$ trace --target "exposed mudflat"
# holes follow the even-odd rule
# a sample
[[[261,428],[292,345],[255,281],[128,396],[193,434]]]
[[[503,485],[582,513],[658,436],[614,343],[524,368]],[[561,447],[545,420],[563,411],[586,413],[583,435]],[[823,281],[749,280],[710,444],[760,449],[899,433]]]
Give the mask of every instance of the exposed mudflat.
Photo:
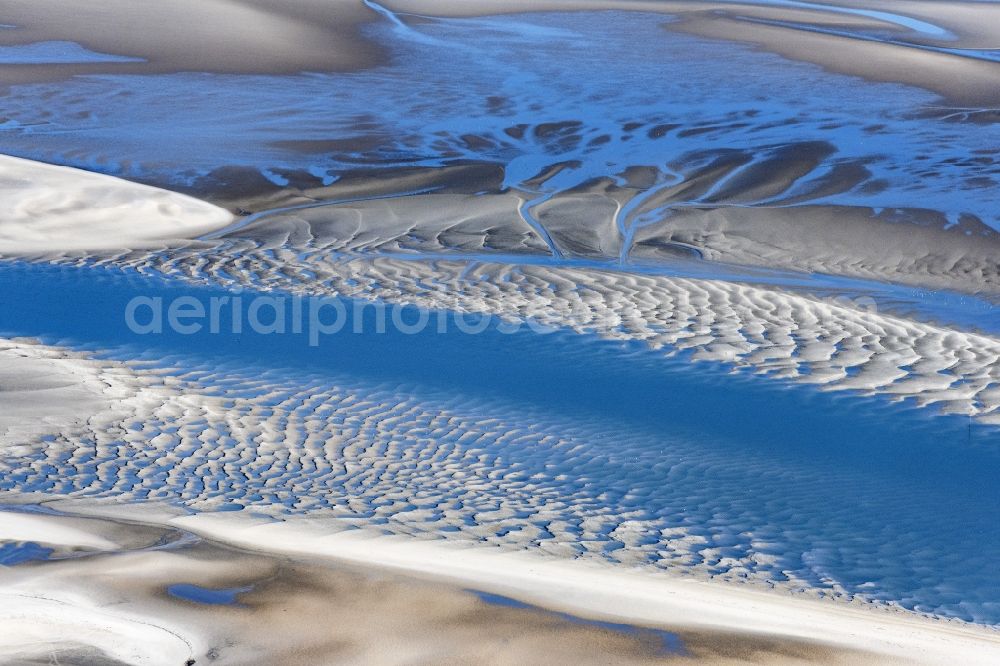
[[[981,2],[543,2],[172,0],[159,2],[0,0],[0,256],[0,504],[42,503],[71,511],[0,512],[0,597],[18,599],[0,610],[0,658],[11,662],[184,663],[488,662],[651,663],[696,657],[711,663],[997,662],[1000,459],[1000,112],[1000,5]],[[213,324],[177,326],[178,307],[210,314]]]

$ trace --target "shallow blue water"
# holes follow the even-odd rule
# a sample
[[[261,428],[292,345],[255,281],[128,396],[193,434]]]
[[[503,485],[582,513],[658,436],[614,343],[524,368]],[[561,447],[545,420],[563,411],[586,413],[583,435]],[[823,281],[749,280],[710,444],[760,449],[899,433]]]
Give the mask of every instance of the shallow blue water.
[[[997,429],[876,398],[829,393],[752,376],[732,375],[719,365],[664,358],[635,345],[612,343],[566,332],[501,334],[494,326],[479,335],[387,332],[341,333],[312,348],[302,335],[133,335],[121,315],[132,295],[162,296],[226,294],[113,270],[1,264],[0,269],[0,331],[5,335],[34,335],[50,342],[116,350],[114,357],[164,358],[169,366],[232,368],[279,386],[324,377],[334,383],[389,387],[443,405],[453,404],[517,424],[537,422],[539,429],[571,432],[580,440],[577,450],[542,453],[526,443],[519,466],[547,474],[562,468],[566,474],[557,483],[566,497],[579,495],[617,515],[637,515],[671,526],[702,530],[719,548],[743,555],[769,541],[779,562],[774,577],[783,570],[821,586],[833,583],[870,598],[895,600],[907,607],[987,623],[1000,623],[996,601],[1000,578],[994,555],[1000,551],[1000,507],[992,500],[1000,477],[1000,440]],[[247,506],[249,481],[235,471],[221,494],[237,508]],[[25,472],[8,472],[0,484],[4,489],[38,489],[53,482]],[[77,482],[85,489],[92,475],[56,474],[64,492]],[[321,485],[310,493],[337,492]]]
[[[577,498],[594,515],[635,516],[663,528],[683,527],[706,539],[721,559],[761,556],[775,561],[759,565],[776,581],[791,578],[950,617],[1000,625],[1000,504],[1000,436],[997,429],[880,398],[838,393],[730,372],[722,365],[665,357],[642,347],[564,332],[503,334],[494,320],[482,334],[375,332],[373,308],[362,307],[362,334],[338,333],[312,348],[305,335],[210,334],[138,336],[124,326],[125,305],[132,296],[230,296],[231,292],[114,270],[0,263],[0,334],[38,336],[45,341],[188,368],[231,368],[242,377],[263,376],[289,394],[309,381],[397,391],[441,408],[462,409],[527,431],[573,433],[575,449],[546,449],[533,440],[514,451],[480,442],[503,465],[542,479],[557,496]],[[969,213],[1000,229],[1000,125],[950,122],[951,110],[928,91],[863,81],[745,48],[665,32],[664,16],[607,12],[400,23],[391,17],[369,29],[394,55],[387,66],[357,73],[246,77],[191,73],[162,76],[79,76],[67,81],[14,86],[0,94],[2,152],[178,187],[196,187],[213,169],[246,165],[281,187],[300,170],[329,185],[346,170],[445,165],[472,160],[504,165],[506,186],[532,188],[526,181],[556,162],[571,166],[538,187],[538,198],[637,166],[657,166],[666,185],[673,171],[722,151],[742,151],[753,161],[779,160],[786,146],[819,148],[818,162],[787,196],[803,195],[810,203],[936,209],[953,221]],[[899,310],[967,329],[1000,330],[994,306],[981,299],[842,278],[760,275],[765,284],[796,284],[827,293],[869,294]],[[105,493],[93,465],[76,474],[68,460],[38,472],[30,458],[5,460],[1,489]],[[221,510],[252,510],[261,485],[235,468],[197,483],[217,484]],[[0,61],[73,62],[105,57],[63,42],[0,49]],[[170,593],[201,603],[232,603],[239,591],[173,586]],[[864,174],[848,189],[822,195],[817,183],[845,167]],[[302,492],[319,497],[350,494],[332,481],[301,478]],[[901,25],[935,37],[934,27],[898,17]],[[121,475],[136,475],[133,461],[122,458]],[[183,504],[185,488],[169,487],[170,498]],[[787,205],[763,198],[738,205]]]
[[[508,186],[520,185],[557,161],[573,165],[541,187],[539,197],[638,165],[658,166],[669,175],[672,163],[714,150],[740,150],[762,161],[780,147],[828,144],[830,151],[788,196],[808,195],[821,179],[841,169],[862,170],[866,175],[849,191],[814,195],[811,202],[884,208],[913,207],[942,211],[953,221],[966,212],[997,228],[1000,218],[1000,169],[995,152],[1000,146],[1000,123],[975,125],[943,121],[952,111],[931,93],[900,85],[870,83],[739,46],[666,32],[664,15],[607,12],[427,21],[412,28],[385,20],[368,28],[393,54],[390,65],[356,73],[285,76],[230,76],[194,73],[165,76],[79,76],[67,82],[14,86],[3,94],[4,121],[0,126],[4,152],[177,187],[196,183],[199,177],[219,167],[247,166],[278,185],[286,184],[292,171],[309,172],[322,182],[334,182],[344,170],[446,164],[469,159],[503,164]],[[547,124],[570,123],[545,134],[534,129]],[[524,135],[510,133],[523,125]]]
[[[27,562],[48,560],[53,551],[51,548],[43,547],[36,543],[30,542],[15,543],[10,542],[6,543],[0,543],[0,566],[15,566]]]
[[[174,597],[201,604],[214,605],[232,605],[237,603],[238,595],[251,591],[253,587],[245,587],[218,589],[208,588],[191,584],[178,583],[168,586],[167,593]]]
[[[631,625],[585,619],[565,613],[553,613],[505,596],[474,590],[470,590],[484,602],[516,609],[535,609],[575,623],[596,627],[616,633],[655,637],[660,643],[660,654],[685,655],[686,651],[680,638],[675,634],[659,630],[648,629]]]
[[[19,64],[23,65],[38,64],[58,64],[99,62],[142,62],[139,59],[93,52],[73,42],[57,41],[51,41],[20,45],[0,47],[0,64]]]

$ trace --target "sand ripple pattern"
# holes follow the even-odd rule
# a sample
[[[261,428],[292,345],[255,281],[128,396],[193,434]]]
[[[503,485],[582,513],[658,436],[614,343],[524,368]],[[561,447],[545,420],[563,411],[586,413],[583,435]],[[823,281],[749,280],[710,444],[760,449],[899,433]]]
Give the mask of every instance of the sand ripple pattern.
[[[855,523],[852,506],[831,501],[834,496],[858,491],[865,482],[838,470],[781,470],[767,456],[736,458],[676,438],[610,431],[597,420],[570,420],[467,397],[420,397],[402,387],[381,387],[327,377],[263,373],[209,363],[191,369],[191,359],[163,360],[187,371],[145,369],[125,385],[132,390],[80,429],[51,435],[0,460],[0,489],[52,497],[107,498],[116,501],[167,500],[199,511],[244,509],[284,517],[309,515],[336,529],[358,524],[422,538],[445,538],[518,549],[529,548],[560,557],[584,557],[779,587],[855,601],[898,600],[903,606],[975,620],[985,611],[975,602],[941,593],[927,564],[947,557],[904,523],[878,535],[882,565],[868,561],[871,545],[856,535],[835,550],[821,544]],[[861,561],[870,582],[846,587],[830,572],[838,563]],[[797,510],[806,489],[822,508],[820,513]],[[973,579],[981,568],[971,564],[961,569]],[[762,490],[748,498],[744,489],[755,483]],[[778,525],[768,517],[776,510],[784,517]]]
[[[918,406],[932,406],[944,413],[972,415],[984,423],[1000,424],[1000,339],[877,312],[873,300],[819,297],[721,280],[671,277],[578,267],[339,255],[327,249],[273,247],[239,239],[206,253],[202,246],[153,256],[144,253],[124,254],[98,262],[167,274],[198,283],[312,295],[333,295],[442,310],[493,315],[510,322],[526,322],[598,335],[608,339],[638,341],[670,355],[684,354],[693,361],[710,360],[782,380],[811,384],[830,390],[846,390],[913,400]]]

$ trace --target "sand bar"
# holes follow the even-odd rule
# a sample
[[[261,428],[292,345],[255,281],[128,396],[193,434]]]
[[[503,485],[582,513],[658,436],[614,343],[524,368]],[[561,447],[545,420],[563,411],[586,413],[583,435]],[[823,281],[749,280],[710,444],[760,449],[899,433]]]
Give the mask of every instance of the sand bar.
[[[9,256],[78,250],[158,248],[168,239],[192,238],[227,225],[233,216],[223,209],[187,196],[99,174],[7,156],[0,156],[0,194],[6,205],[0,217],[0,254]]]

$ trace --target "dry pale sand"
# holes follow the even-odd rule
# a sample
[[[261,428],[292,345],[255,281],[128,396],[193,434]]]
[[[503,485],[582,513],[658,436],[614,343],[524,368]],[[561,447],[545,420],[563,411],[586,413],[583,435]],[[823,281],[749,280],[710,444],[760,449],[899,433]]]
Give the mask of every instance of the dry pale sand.
[[[946,623],[926,622],[903,614],[844,609],[715,586],[528,557],[501,555],[482,549],[450,549],[436,544],[345,534],[325,538],[306,524],[256,524],[209,516],[177,517],[150,508],[136,515],[169,521],[162,529],[126,520],[0,512],[0,540],[31,541],[56,548],[50,559],[0,569],[0,659],[9,664],[81,663],[178,664],[318,664],[363,663],[602,664],[698,663],[851,664],[942,663],[950,658],[970,664],[991,662],[1000,646],[995,634]],[[197,601],[175,584],[223,592],[218,604]],[[488,603],[471,588],[525,602]],[[221,536],[224,541],[193,538],[187,529]],[[95,512],[121,515],[129,509],[91,508]]]
[[[831,71],[862,77],[870,80],[912,85],[938,93],[950,103],[964,107],[996,107],[1000,102],[1000,62],[973,59],[965,56],[913,46],[811,31],[808,24],[801,27],[772,26],[746,20],[740,11],[718,14],[694,16],[679,24],[669,24],[667,28],[705,37],[749,43],[791,59],[817,64]],[[984,10],[999,27],[1000,16],[995,6]],[[989,21],[986,15],[980,20]]]
[[[0,155],[0,194],[5,204],[0,216],[0,255],[19,256],[50,252],[54,247],[65,251],[162,247],[168,239],[189,239],[225,226],[232,221],[232,215],[223,209],[184,195],[86,171]]]
[[[53,432],[74,432],[85,425],[94,415],[114,411],[115,402],[133,394],[140,381],[131,370],[120,364],[88,360],[85,355],[23,341],[0,340],[0,452],[7,455],[16,454],[17,446]]]

